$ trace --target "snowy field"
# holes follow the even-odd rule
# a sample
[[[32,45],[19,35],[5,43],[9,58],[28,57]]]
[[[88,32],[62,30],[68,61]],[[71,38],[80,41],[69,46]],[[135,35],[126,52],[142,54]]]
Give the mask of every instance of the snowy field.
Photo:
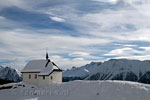
[[[24,83],[13,83],[5,85],[1,85],[0,88],[0,100],[150,100],[150,85],[143,84],[139,83],[130,82],[122,81],[72,81],[74,82],[70,82],[61,84],[53,84],[49,86],[43,87],[37,87],[37,86]]]

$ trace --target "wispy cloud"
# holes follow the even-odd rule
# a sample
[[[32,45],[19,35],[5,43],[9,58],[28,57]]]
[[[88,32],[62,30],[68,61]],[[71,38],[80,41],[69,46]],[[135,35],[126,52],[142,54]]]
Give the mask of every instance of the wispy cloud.
[[[127,55],[125,56],[132,55],[138,53],[139,53],[141,52],[132,48],[127,47],[129,48],[125,48],[117,49],[113,50],[106,54],[104,55],[109,56],[124,56]]]
[[[81,57],[79,56],[83,57],[82,56],[84,57],[85,56],[91,55],[89,53],[83,52],[74,52],[68,55],[70,56],[77,57]]]
[[[38,0],[2,0],[0,4],[0,56],[1,56],[0,60],[4,62],[5,60],[9,60],[9,62],[4,64],[14,66],[15,68],[22,69],[27,62],[28,61],[34,59],[40,59],[45,57],[45,48],[48,47],[49,52],[52,59],[57,63],[64,68],[68,68],[72,66],[79,66],[87,63],[91,61],[97,61],[115,57],[119,58],[123,57],[130,58],[144,59],[148,59],[149,55],[148,49],[150,42],[149,36],[150,30],[150,14],[149,10],[150,8],[150,4],[149,0],[89,0]]]
[[[50,19],[55,21],[58,22],[63,22],[66,21],[62,18],[56,17],[50,17]]]
[[[70,60],[70,64],[72,59],[69,60],[69,57],[70,56],[83,56],[88,55],[88,53],[78,52],[74,52],[77,51],[85,51],[90,52],[95,50],[90,50],[88,47],[92,45],[103,45],[109,43],[110,41],[108,40],[97,38],[79,37],[65,36],[46,34],[37,34],[33,32],[32,31],[32,34],[25,33],[28,31],[21,30],[17,29],[19,30],[14,30],[13,32],[9,31],[2,31],[1,30],[2,34],[0,34],[0,38],[1,48],[0,52],[3,57],[0,59],[2,60],[6,59],[20,63],[20,61],[26,63],[25,60],[38,59],[38,58],[40,59],[45,57],[45,48],[48,47],[49,52],[52,56],[57,54],[58,55],[63,55],[63,54],[67,56],[68,56],[68,63]],[[15,60],[15,59],[19,59],[19,60]],[[88,61],[84,61],[82,62],[86,62]],[[78,63],[79,65],[82,63]],[[62,56],[61,58],[63,58]],[[35,45],[36,44],[38,45]],[[73,52],[75,53],[72,53]]]

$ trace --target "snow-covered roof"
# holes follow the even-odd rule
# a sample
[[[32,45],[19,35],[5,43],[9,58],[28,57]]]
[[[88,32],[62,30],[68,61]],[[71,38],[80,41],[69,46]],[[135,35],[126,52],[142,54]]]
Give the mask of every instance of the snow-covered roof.
[[[27,64],[23,70],[21,71],[24,72],[39,72],[39,75],[48,75],[54,70],[61,70],[57,67],[56,63],[55,65],[53,61],[52,63],[50,60],[33,60],[28,63]]]

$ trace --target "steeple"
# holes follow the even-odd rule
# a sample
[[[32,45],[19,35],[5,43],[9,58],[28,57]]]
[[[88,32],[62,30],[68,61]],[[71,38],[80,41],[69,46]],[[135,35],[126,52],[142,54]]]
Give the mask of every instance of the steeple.
[[[46,53],[46,60],[50,59],[49,58],[48,53]]]
[[[47,47],[46,49],[46,60],[49,60],[48,52],[47,51]]]
[[[46,68],[48,66],[49,62],[51,62],[48,55],[48,51],[46,47],[46,58],[47,62],[45,66]]]

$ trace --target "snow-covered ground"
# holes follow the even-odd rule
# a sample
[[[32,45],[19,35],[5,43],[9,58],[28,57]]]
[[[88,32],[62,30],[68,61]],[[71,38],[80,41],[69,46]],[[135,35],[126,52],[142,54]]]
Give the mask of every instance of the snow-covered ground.
[[[0,88],[0,99],[3,100],[150,100],[150,85],[149,85],[138,83],[123,81],[71,81],[73,82],[69,82],[60,84],[54,84],[44,87],[38,87],[36,86],[23,83],[13,83],[5,85],[1,85]],[[11,89],[1,89],[2,87],[4,88],[9,87],[12,86]]]

